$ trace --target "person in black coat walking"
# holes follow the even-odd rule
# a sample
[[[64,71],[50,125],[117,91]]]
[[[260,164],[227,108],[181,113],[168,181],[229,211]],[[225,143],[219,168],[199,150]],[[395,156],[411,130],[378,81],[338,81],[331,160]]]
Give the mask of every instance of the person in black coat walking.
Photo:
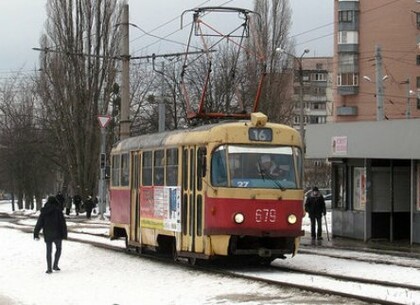
[[[56,196],[57,202],[58,200],[58,205],[60,210],[63,211],[65,206],[65,197],[62,192],[59,191]]]
[[[82,197],[77,193],[76,193],[73,198],[73,202],[75,206],[76,215],[78,216],[80,211],[80,209],[82,202]]]
[[[312,191],[307,198],[305,204],[305,211],[308,212],[311,224],[311,236],[313,240],[317,237],[318,240],[322,240],[322,215],[326,215],[326,208],[325,201],[322,195],[317,187],[313,187]],[[314,229],[317,224],[317,231]]]
[[[34,239],[39,240],[39,233],[42,228],[43,232],[44,238],[46,245],[46,249],[47,269],[46,273],[52,273],[52,269],[58,272],[60,269],[58,265],[62,250],[62,240],[67,238],[67,228],[65,219],[61,209],[58,208],[59,204],[55,196],[49,196],[45,205],[41,210],[41,213],[39,217],[35,226],[34,233]],[[56,249],[54,259],[54,263],[52,266],[52,245],[54,242]]]
[[[91,218],[91,214],[94,207],[94,203],[92,198],[93,197],[89,195],[85,201],[84,202],[84,206],[86,211],[86,215],[87,219],[89,219]]]

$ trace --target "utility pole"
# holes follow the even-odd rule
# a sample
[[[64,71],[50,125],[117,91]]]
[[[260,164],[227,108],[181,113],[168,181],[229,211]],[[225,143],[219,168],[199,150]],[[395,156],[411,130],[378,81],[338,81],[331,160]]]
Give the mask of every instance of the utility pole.
[[[375,52],[376,74],[376,88],[377,110],[377,120],[379,121],[384,119],[384,91],[383,82],[382,67],[382,63],[381,48],[378,44],[375,47]]]
[[[300,125],[299,129],[302,141],[302,144],[305,145],[305,137],[304,116],[304,111],[303,90],[303,78],[302,59],[303,54],[298,60],[299,76],[299,121]]]
[[[100,219],[104,219],[104,214],[106,210],[106,179],[105,174],[107,161],[106,154],[106,128],[111,120],[111,115],[98,115],[98,119],[101,129],[101,137],[100,160],[100,176],[98,185],[99,197],[99,211]]]
[[[120,49],[122,61],[122,73],[121,96],[121,106],[120,129],[120,140],[124,139],[129,137],[130,133],[130,120],[129,116],[130,94],[130,88],[129,67],[130,63],[129,44],[129,5],[124,3],[123,7],[121,27],[121,34],[122,36]]]
[[[164,94],[165,78],[164,73],[165,65],[163,61],[161,64],[162,65],[161,76],[162,77],[161,82],[161,99],[160,97],[158,108],[159,106],[159,120],[158,131],[161,132],[165,131],[165,127],[166,115],[165,116],[166,108],[164,102]]]

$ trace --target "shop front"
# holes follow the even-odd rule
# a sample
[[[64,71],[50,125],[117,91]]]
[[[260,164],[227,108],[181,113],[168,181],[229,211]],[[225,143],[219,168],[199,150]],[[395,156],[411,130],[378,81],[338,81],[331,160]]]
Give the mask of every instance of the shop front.
[[[335,123],[307,126],[306,139],[306,159],[318,159],[327,158],[332,164],[332,236],[347,237],[366,241],[379,239],[392,241],[407,240],[411,243],[420,243],[420,141],[416,131],[420,131],[420,120],[416,119],[405,120],[344,123]]]

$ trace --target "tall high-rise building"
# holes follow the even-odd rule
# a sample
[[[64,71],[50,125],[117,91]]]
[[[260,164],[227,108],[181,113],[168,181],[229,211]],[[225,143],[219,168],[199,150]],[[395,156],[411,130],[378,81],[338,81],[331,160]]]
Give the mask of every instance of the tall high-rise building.
[[[362,0],[335,0],[335,29],[334,72],[335,76],[334,85],[334,118],[336,122],[347,121],[363,121],[387,119],[420,118],[420,0]]]

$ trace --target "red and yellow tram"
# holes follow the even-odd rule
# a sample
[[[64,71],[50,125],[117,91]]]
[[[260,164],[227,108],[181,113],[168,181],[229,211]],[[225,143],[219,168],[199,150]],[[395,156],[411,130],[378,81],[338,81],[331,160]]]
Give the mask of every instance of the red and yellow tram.
[[[237,256],[256,258],[266,261],[296,253],[302,234],[303,203],[302,174],[302,145],[299,133],[286,125],[267,123],[267,117],[260,113],[253,113],[250,120],[236,121],[203,126],[193,129],[172,131],[135,137],[123,140],[116,144],[111,153],[111,170],[110,201],[111,217],[110,238],[126,238],[128,247],[135,247],[139,252],[148,249],[168,253],[175,258],[185,257],[190,260]]]

